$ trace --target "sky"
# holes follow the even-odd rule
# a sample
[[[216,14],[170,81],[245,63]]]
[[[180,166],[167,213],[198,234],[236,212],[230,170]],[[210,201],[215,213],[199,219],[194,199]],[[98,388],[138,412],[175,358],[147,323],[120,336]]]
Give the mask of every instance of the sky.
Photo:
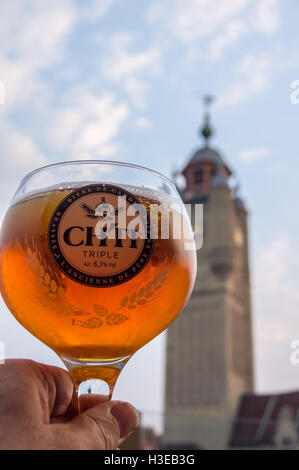
[[[299,78],[299,37],[298,24],[299,4],[294,0],[147,0],[11,0],[0,5],[0,101],[5,88],[5,102],[0,105],[0,213],[2,218],[22,177],[31,170],[46,164],[67,160],[97,158],[130,162],[148,166],[169,176],[181,168],[201,142],[198,135],[203,113],[202,96],[208,92],[218,97],[212,109],[212,119],[216,134],[213,142],[233,169],[250,212],[250,245],[255,348],[256,389],[260,392],[299,389],[299,366],[291,363],[291,342],[299,338],[299,281],[298,222],[297,211],[299,191],[298,179],[299,165],[297,137],[299,106],[291,102],[291,84]],[[163,409],[164,334],[136,354],[123,371],[114,396],[130,401],[146,413],[145,423],[152,424]],[[57,357],[19,325],[1,301],[0,336],[9,357],[30,357],[38,361],[59,364]]]

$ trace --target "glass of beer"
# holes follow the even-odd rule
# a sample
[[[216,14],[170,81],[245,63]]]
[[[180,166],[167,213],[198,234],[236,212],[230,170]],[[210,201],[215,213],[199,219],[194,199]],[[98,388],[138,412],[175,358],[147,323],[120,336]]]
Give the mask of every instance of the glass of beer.
[[[173,182],[157,172],[136,165],[107,161],[74,161],[54,164],[35,170],[23,179],[11,203],[3,222],[1,237],[1,292],[7,306],[18,321],[30,332],[57,353],[70,372],[77,389],[81,383],[93,379],[99,379],[108,384],[110,396],[120,372],[128,360],[136,351],[163,331],[182,310],[192,291],[196,270],[196,253],[190,220]]]

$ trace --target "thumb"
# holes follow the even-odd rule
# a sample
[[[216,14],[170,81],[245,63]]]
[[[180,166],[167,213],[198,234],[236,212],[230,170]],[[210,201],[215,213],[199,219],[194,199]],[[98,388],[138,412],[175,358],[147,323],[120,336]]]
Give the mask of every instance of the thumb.
[[[60,425],[59,440],[59,448],[64,440],[68,448],[78,449],[82,450],[86,449],[99,450],[112,450],[117,448],[120,440],[128,436],[139,424],[139,416],[137,410],[129,403],[118,401],[107,401],[85,411],[75,418],[66,424]],[[60,434],[63,430],[63,435]]]

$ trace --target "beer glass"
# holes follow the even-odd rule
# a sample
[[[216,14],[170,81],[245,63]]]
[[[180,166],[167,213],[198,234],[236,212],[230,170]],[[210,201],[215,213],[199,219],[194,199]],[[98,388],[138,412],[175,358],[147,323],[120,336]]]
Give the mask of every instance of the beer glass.
[[[1,291],[7,306],[18,321],[31,333],[56,352],[69,370],[77,389],[81,383],[90,379],[100,379],[108,384],[110,396],[120,372],[130,357],[140,348],[164,330],[182,310],[192,291],[196,269],[196,253],[191,225],[183,204],[174,184],[166,177],[154,171],[140,166],[109,161],[74,161],[54,164],[35,170],[23,179],[11,203],[3,222],[1,237]]]

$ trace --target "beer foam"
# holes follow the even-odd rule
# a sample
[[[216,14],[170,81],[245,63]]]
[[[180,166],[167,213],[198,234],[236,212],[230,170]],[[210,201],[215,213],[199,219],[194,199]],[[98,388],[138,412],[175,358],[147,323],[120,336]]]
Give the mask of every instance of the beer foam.
[[[31,191],[25,194],[19,194],[19,190],[17,192],[12,200],[11,205],[13,205],[32,198],[41,197],[51,192],[59,191],[63,192],[68,191],[74,191],[85,186],[100,184],[106,184],[122,188],[137,197],[143,197],[150,200],[154,203],[164,204],[168,206],[175,203],[180,203],[180,199],[170,187],[166,185],[161,190],[143,186],[139,186],[122,183],[94,181],[85,181],[79,182],[64,182],[53,185],[51,185],[41,189]]]

